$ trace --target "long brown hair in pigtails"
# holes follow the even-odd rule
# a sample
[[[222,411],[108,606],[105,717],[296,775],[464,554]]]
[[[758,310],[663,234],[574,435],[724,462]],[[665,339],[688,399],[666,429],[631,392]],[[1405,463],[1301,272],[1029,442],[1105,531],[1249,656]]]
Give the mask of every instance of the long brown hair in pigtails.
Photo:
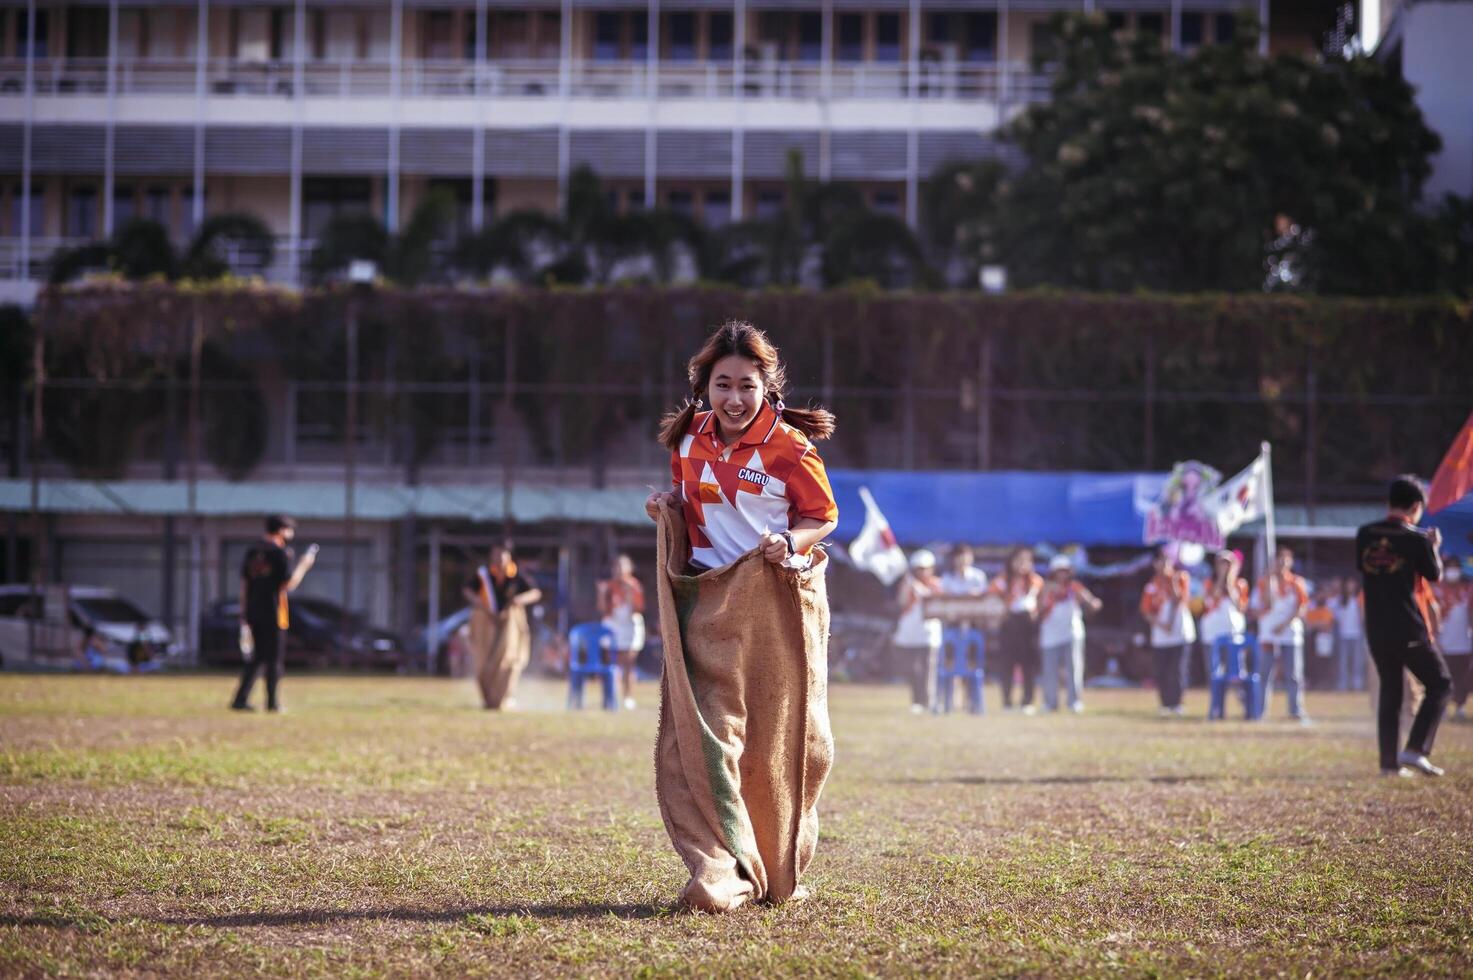
[[[659,440],[667,448],[676,451],[690,426],[709,386],[711,373],[716,363],[727,356],[739,355],[758,365],[768,397],[784,422],[813,440],[828,439],[835,430],[835,416],[825,408],[811,406],[802,408],[788,407],[782,400],[787,378],[777,350],[763,332],[748,322],[732,320],[717,329],[687,364],[687,373],[691,392],[682,408],[662,417]]]

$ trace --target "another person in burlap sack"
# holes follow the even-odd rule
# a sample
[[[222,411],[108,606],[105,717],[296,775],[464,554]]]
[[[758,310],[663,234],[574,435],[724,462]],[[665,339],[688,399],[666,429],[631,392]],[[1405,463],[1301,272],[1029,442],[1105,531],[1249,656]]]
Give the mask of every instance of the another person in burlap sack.
[[[541,600],[543,593],[517,568],[509,542],[490,548],[488,564],[478,568],[476,574],[466,582],[463,592],[472,609],[470,625],[473,675],[477,681],[485,709],[514,709],[516,688],[522,671],[530,658],[531,638],[527,609]]]
[[[823,408],[791,408],[784,403],[785,373],[776,350],[762,332],[748,323],[729,322],[716,331],[688,364],[689,401],[664,419],[660,441],[670,450],[673,491],[650,495],[645,510],[660,526],[657,586],[664,655],[655,789],[667,832],[691,875],[680,897],[683,905],[707,911],[727,911],[750,901],[780,902],[807,896],[799,878],[817,848],[817,802],[833,758],[826,697],[829,614],[825,578],[828,557],[816,546],[835,529],[838,512],[823,463],[811,441],[832,434],[834,417]]]

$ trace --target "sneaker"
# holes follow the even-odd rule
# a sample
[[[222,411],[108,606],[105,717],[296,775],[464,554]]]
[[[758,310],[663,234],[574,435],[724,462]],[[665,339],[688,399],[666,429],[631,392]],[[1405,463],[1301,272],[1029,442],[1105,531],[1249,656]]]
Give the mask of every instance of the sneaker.
[[[637,707],[635,699],[632,697],[626,697],[623,702],[623,706],[624,710],[633,710]]]
[[[1179,717],[1184,716],[1185,710],[1183,705],[1176,705],[1170,709],[1172,715]]]
[[[1084,704],[1080,701],[1075,701],[1070,704],[1069,709],[1073,714],[1082,714],[1084,711]]]
[[[1426,754],[1404,751],[1398,755],[1398,762],[1401,767],[1407,768],[1428,776],[1439,777],[1445,775],[1445,770],[1431,763]]]
[[[1293,720],[1297,722],[1300,726],[1305,727],[1312,726],[1314,723],[1310,717],[1306,715],[1301,715],[1294,718]]]
[[[269,705],[266,710],[269,713],[283,714],[287,711],[283,706],[279,705]]]
[[[1165,718],[1171,716],[1173,712],[1171,708],[1165,706],[1161,706],[1158,711],[1159,716]]]
[[[1411,769],[1403,766],[1392,768],[1384,768],[1380,770],[1380,776],[1385,777],[1408,778],[1414,778],[1416,774]]]
[[[925,713],[925,708],[919,704],[914,703],[910,705],[909,711],[913,715],[920,715]]]
[[[230,705],[230,709],[234,711],[251,712],[255,711],[254,707],[248,704],[236,704],[234,703]]]
[[[1022,714],[1026,716],[1032,716],[1037,713],[1037,709],[1034,705],[1030,704],[1022,708]]]

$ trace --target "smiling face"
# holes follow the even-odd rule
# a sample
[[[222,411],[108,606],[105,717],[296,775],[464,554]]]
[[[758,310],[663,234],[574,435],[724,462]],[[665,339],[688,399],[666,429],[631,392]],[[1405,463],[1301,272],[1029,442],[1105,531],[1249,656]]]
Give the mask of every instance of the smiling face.
[[[760,410],[765,391],[760,370],[755,362],[739,355],[729,355],[717,361],[712,368],[707,394],[707,399],[715,414],[723,441],[729,443],[735,441],[752,424]]]

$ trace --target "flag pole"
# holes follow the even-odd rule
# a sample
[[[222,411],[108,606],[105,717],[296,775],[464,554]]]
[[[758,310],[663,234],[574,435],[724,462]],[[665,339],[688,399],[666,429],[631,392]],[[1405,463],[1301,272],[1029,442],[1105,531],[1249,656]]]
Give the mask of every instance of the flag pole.
[[[1267,559],[1270,564],[1277,550],[1275,516],[1275,504],[1272,465],[1271,444],[1264,440],[1261,444],[1261,455],[1265,461],[1265,480],[1267,500],[1265,502],[1265,524],[1267,555]]]

